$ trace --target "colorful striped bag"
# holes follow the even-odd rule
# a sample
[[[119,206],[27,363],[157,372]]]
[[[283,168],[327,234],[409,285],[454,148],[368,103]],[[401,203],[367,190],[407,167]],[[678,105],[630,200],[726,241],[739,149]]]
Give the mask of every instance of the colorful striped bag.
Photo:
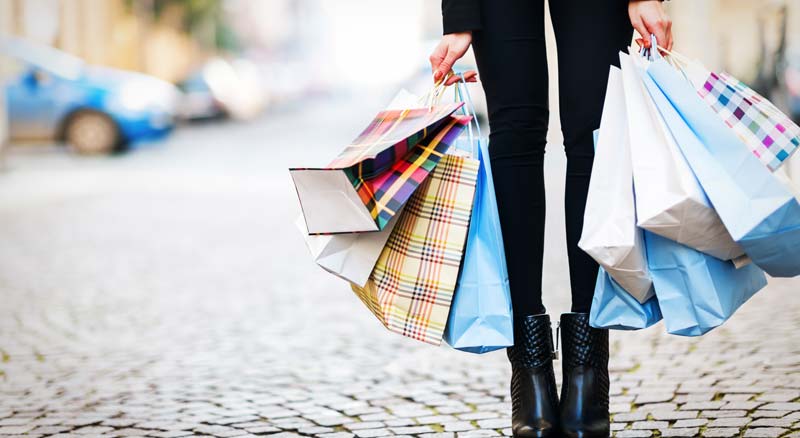
[[[309,234],[329,234],[374,231],[382,230],[408,199],[419,184],[435,166],[444,152],[464,128],[463,120],[451,117],[461,104],[460,103],[404,109],[391,109],[380,112],[364,131],[325,168],[291,168],[290,172],[295,185]],[[418,144],[426,144],[422,149]]]
[[[462,261],[473,203],[479,166],[478,160],[445,154],[438,165],[406,204],[365,286],[352,285],[352,289],[370,310],[389,330],[417,340],[436,345],[441,343]],[[458,119],[469,121],[469,116]]]

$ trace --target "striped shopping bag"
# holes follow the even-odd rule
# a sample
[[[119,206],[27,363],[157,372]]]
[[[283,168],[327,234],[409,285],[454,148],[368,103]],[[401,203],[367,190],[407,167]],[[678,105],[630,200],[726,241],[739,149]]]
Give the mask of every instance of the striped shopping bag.
[[[456,103],[429,107],[398,110],[387,110],[380,112],[364,131],[325,168],[291,168],[290,172],[295,185],[309,234],[329,234],[374,231],[382,230],[408,199],[419,184],[437,164],[441,156],[464,128],[467,122],[465,118],[451,116],[462,104]]]
[[[438,165],[406,204],[365,286],[352,285],[352,289],[370,310],[389,330],[423,342],[439,345],[446,325],[464,251],[473,203],[479,164],[478,160],[445,154]]]

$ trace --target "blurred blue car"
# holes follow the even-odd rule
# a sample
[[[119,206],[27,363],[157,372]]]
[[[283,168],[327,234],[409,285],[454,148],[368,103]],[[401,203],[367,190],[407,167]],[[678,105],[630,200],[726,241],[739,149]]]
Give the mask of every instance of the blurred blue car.
[[[136,143],[140,140],[157,138],[166,135],[173,127],[180,93],[172,84],[144,74],[89,65],[78,58],[53,48],[17,38],[1,38],[0,53],[20,61],[23,66],[22,73],[5,85],[9,122],[9,135],[11,140],[47,139],[66,142],[79,152],[89,154],[108,153]]]

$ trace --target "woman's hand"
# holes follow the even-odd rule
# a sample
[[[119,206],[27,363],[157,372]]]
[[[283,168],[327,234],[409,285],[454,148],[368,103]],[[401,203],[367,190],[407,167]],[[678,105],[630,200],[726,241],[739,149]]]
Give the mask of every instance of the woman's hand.
[[[429,58],[433,73],[434,82],[438,82],[441,78],[445,77],[452,68],[455,62],[465,54],[471,44],[472,36],[472,32],[462,32],[444,35],[441,41]],[[473,71],[468,71],[464,73],[464,79],[468,82],[476,82],[477,72]],[[451,85],[459,81],[461,77],[453,76],[447,80],[446,85]]]
[[[635,40],[641,47],[650,48],[651,44],[650,39],[650,34],[654,34],[660,46],[665,48],[671,51],[673,44],[672,29],[672,22],[664,10],[661,1],[657,0],[629,0],[629,16],[633,27],[642,37]]]

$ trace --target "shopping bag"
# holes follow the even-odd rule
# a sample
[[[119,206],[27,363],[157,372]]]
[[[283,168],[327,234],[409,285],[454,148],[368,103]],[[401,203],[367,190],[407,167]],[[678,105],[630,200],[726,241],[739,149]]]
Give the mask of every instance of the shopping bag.
[[[309,235],[302,216],[298,217],[295,223],[302,234],[316,264],[335,276],[360,286],[364,286],[369,277],[399,215],[394,216],[383,230],[375,232],[322,235]]]
[[[723,260],[733,259],[742,255],[744,251],[732,238],[709,201],[653,103],[642,82],[642,75],[648,62],[639,55],[620,54],[628,121],[627,126],[630,138],[634,185],[636,194],[636,213],[639,227],[658,234]]]
[[[650,94],[696,176],[731,235],[755,264],[774,277],[792,277],[800,274],[800,203],[784,185],[769,172],[737,137],[698,96],[688,81],[676,70],[661,59],[651,64],[643,78]]]
[[[601,267],[599,271],[590,312],[590,325],[596,328],[622,330],[638,330],[652,326],[661,320],[662,316],[657,297],[653,296],[642,304],[626,291]]]
[[[795,153],[800,145],[800,127],[778,109],[768,100],[731,75],[725,72],[717,73],[709,70],[698,61],[689,59],[677,53],[670,52],[677,64],[706,103],[740,138],[757,158],[772,171],[776,171]]]
[[[488,142],[483,141],[478,127],[478,138],[472,141],[478,142],[477,158],[479,162],[474,204],[470,221],[464,257],[444,334],[444,340],[451,346],[459,350],[474,353],[484,353],[513,345],[513,315],[506,261],[488,150]],[[472,107],[467,91],[467,106]],[[467,88],[462,83],[457,90]]]
[[[354,292],[388,330],[437,346],[441,343],[463,255],[473,203],[479,164],[478,160],[454,155],[445,155],[439,164],[424,181],[405,206],[365,286],[351,285]]]
[[[426,107],[407,107],[403,109],[387,109],[379,113],[362,133],[331,162],[325,168],[291,168],[290,172],[300,201],[309,234],[325,234],[376,231],[382,230],[438,162],[451,143],[463,130],[466,119],[450,117],[462,104],[451,103]]]
[[[794,194],[795,198],[800,199],[800,155],[793,155],[791,159],[786,160],[784,165],[774,172],[774,175],[788,188],[790,192]]]
[[[578,246],[598,262],[612,278],[642,304],[653,296],[652,283],[647,269],[641,231],[636,226],[636,217],[630,149],[626,127],[627,117],[620,69],[612,66],[609,73],[606,95],[596,147],[585,212],[582,234]]]
[[[664,320],[667,332],[671,334],[686,336],[700,336],[719,326],[732,316],[737,309],[767,284],[765,275],[761,269],[752,264],[737,269],[731,261],[723,261],[695,250],[653,233],[645,232],[645,237],[648,262],[657,298]]]

